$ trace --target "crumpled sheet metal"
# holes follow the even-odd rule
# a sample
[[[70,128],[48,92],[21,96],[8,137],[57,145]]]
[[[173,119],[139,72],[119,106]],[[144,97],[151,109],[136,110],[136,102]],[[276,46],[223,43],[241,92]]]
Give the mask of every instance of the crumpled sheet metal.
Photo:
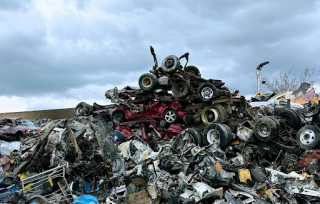
[[[243,141],[233,144],[224,151],[211,145],[200,147],[194,144],[186,134],[182,134],[168,141],[160,141],[154,146],[150,146],[143,141],[133,140],[117,144],[112,140],[113,127],[105,121],[91,117],[80,117],[76,119],[52,121],[43,126],[41,132],[22,141],[20,152],[11,158],[13,162],[5,172],[9,172],[13,169],[17,172],[23,172],[27,170],[38,173],[46,169],[54,168],[59,165],[66,165],[66,179],[72,183],[72,193],[79,196],[88,193],[94,195],[101,201],[107,201],[113,203],[118,203],[131,202],[136,202],[137,198],[141,198],[146,202],[158,203],[162,200],[168,203],[191,202],[224,203],[281,203],[282,201],[299,202],[301,197],[315,199],[319,198],[317,174],[312,175],[302,174],[293,171],[289,172],[283,171],[288,167],[280,160],[291,155],[277,151],[271,152],[276,147],[260,147]],[[310,152],[300,159],[298,170],[309,167],[314,160],[318,160],[318,153]],[[34,159],[41,161],[41,163],[30,162]],[[270,158],[279,161],[274,164]],[[272,165],[279,166],[272,169]],[[261,166],[260,163],[265,165],[268,167]],[[236,152],[234,155],[229,152]]]

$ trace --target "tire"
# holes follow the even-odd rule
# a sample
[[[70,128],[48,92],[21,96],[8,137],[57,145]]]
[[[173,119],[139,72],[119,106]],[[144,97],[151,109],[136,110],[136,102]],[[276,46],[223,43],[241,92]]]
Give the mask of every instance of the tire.
[[[186,134],[190,134],[192,137],[195,145],[197,145],[201,147],[203,146],[203,143],[201,135],[196,129],[192,128],[187,128],[186,130]]]
[[[168,56],[163,60],[162,65],[162,69],[166,72],[171,73],[176,72],[179,68],[180,70],[180,62],[178,58],[174,55],[170,55]]]
[[[201,74],[199,70],[196,66],[190,65],[188,66],[183,70],[186,72],[194,74],[196,76],[201,77]]]
[[[217,96],[217,90],[215,86],[213,84],[209,83],[203,83],[197,88],[198,97],[201,101],[207,103],[207,102],[211,102],[211,100]]]
[[[20,141],[23,136],[22,131],[21,133],[20,131],[15,134],[15,139],[16,141]]]
[[[163,111],[162,116],[163,120],[166,122],[170,124],[176,122],[178,120],[179,116],[176,110],[175,110],[171,108],[167,108],[167,109]]]
[[[26,203],[27,204],[35,203],[42,204],[48,204],[49,202],[44,196],[38,195],[34,195],[36,196],[32,196]]]
[[[221,90],[231,93],[229,89],[225,86],[223,86],[222,85]]]
[[[223,122],[228,118],[228,114],[225,108],[220,104],[216,104],[214,105],[208,106],[204,108],[201,114],[201,118],[203,123],[207,125],[213,123],[219,123]]]
[[[139,84],[140,89],[147,92],[153,91],[157,87],[159,82],[158,81],[157,77],[154,75],[150,73],[146,73],[142,75],[141,75],[138,82]]]
[[[174,82],[172,86],[172,92],[173,96],[178,98],[182,98],[188,95],[189,89],[188,91],[188,87],[186,83],[182,81],[177,81],[179,82]]]
[[[168,123],[164,120],[158,120],[157,122],[156,120],[156,125],[161,128],[169,128],[170,124]]]
[[[113,123],[117,125],[118,124],[125,121],[125,114],[124,112],[120,110],[117,110],[113,112],[112,115],[112,121],[115,122]]]
[[[230,144],[231,140],[232,142],[232,136],[230,140],[230,135],[229,131],[224,125],[216,123],[212,123],[214,124],[210,124],[205,128],[202,136],[203,142],[205,145],[209,145],[211,144],[215,147],[219,147],[223,148]]]
[[[275,122],[278,129],[278,131],[280,131],[281,125],[279,120],[272,116],[266,116],[268,117],[274,121]]]
[[[298,113],[291,109],[285,109],[280,111],[278,112],[280,113],[276,114],[284,119],[286,124],[293,128],[299,128],[301,123],[301,120],[298,114]]]
[[[229,144],[232,142],[233,138],[232,130],[231,129],[228,125],[224,124],[220,124],[224,126],[228,133],[228,137],[227,142]]]
[[[261,142],[266,142],[270,141],[275,137],[279,135],[279,128],[277,124],[272,118],[268,117],[263,117],[258,119],[257,119],[254,124],[254,129],[253,127],[254,134],[258,140],[263,141]]]
[[[306,125],[299,129],[299,130],[296,135],[296,140],[300,148],[301,147],[303,149],[312,149],[316,147],[319,144],[320,140],[320,131],[318,127],[314,125]]]
[[[92,111],[92,106],[91,106],[88,104],[84,102],[80,102],[75,108],[75,115],[76,117],[81,116],[90,115],[91,109]]]

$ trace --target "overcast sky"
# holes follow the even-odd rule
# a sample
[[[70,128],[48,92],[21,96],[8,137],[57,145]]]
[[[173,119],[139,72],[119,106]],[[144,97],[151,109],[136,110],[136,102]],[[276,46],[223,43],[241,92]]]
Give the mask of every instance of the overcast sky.
[[[103,94],[106,90],[115,87],[121,88],[127,85],[137,86],[139,76],[152,68],[153,60],[148,47],[153,45],[160,64],[167,55],[173,54],[179,56],[186,52],[190,52],[189,63],[199,67],[204,78],[222,79],[230,89],[239,89],[242,95],[249,96],[255,93],[256,76],[255,69],[258,64],[264,61],[271,61],[262,71],[262,75],[269,78],[293,68],[295,75],[305,68],[320,68],[319,54],[320,46],[320,1],[296,1],[292,0],[282,1],[240,1],[204,0],[200,1],[184,0],[177,1],[173,0],[152,1],[148,0],[47,0],[0,0],[0,112],[50,109],[75,107],[79,102],[84,101],[92,104],[95,101],[101,104],[109,103]],[[320,74],[312,76],[314,81],[319,82]]]

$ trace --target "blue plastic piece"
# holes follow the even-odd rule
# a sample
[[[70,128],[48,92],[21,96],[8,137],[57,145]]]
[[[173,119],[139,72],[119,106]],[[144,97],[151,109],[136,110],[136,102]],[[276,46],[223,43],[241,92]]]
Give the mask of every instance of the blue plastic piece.
[[[120,131],[116,130],[114,133],[114,140],[119,143],[120,143],[124,140],[124,136]]]
[[[0,195],[9,191],[10,193],[10,195],[6,196],[0,196],[0,201],[3,201],[7,199],[14,193],[20,190],[18,187],[14,187],[10,189],[6,189],[0,190]]]
[[[80,196],[73,201],[73,204],[99,204],[99,203],[97,199],[97,198],[91,195],[83,195],[81,196]]]

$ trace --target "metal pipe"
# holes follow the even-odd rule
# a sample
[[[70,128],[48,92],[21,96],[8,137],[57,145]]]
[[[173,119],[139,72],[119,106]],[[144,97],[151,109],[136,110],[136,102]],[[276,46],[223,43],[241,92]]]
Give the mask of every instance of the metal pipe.
[[[260,91],[260,76],[261,78],[260,73],[260,69],[257,69],[256,76],[257,74],[257,95]]]

